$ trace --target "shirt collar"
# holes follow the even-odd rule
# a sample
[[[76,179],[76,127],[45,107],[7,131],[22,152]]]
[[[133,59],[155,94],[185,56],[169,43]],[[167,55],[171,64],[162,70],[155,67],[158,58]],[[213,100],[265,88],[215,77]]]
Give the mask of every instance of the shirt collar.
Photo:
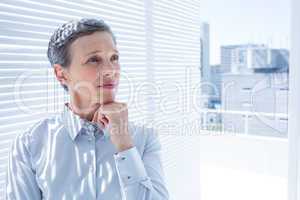
[[[102,136],[103,135],[107,137],[109,136],[108,132],[106,129],[102,129],[98,124],[94,123],[82,118],[78,115],[73,112],[68,106],[69,103],[67,102],[65,103],[64,104],[63,114],[62,116],[63,122],[67,129],[69,134],[73,141],[74,141],[77,136],[81,131],[81,129],[84,129],[84,132],[87,133],[90,129],[91,125],[92,126],[94,127],[96,131],[94,131],[98,133]]]

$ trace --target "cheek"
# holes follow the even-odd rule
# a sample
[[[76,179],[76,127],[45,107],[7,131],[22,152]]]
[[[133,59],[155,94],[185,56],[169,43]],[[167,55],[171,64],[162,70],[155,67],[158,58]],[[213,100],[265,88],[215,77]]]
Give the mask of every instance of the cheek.
[[[95,80],[96,80],[97,75],[97,71],[92,69],[81,69],[83,70],[78,70],[75,75],[74,73],[73,76],[74,74],[73,79],[74,84],[86,84],[91,83],[93,85]]]
[[[75,72],[73,72],[72,77],[72,81],[73,89],[80,93],[86,94],[84,93],[88,92],[93,92],[94,88],[94,83],[96,79],[97,75],[95,71],[96,70],[88,70],[84,69],[86,70],[79,70]],[[89,91],[86,91],[87,90]]]
[[[97,70],[90,68],[92,69],[88,69],[80,70],[80,71],[78,75],[78,79],[81,80],[90,81],[94,81],[96,79],[97,75]]]

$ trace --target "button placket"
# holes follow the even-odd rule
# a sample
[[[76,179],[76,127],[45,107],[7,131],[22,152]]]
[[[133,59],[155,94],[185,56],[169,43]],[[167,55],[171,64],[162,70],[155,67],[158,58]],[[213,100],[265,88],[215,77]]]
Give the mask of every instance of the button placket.
[[[92,177],[92,181],[94,186],[95,186],[94,188],[96,188],[96,163],[95,140],[95,136],[94,134],[96,130],[96,127],[92,124],[89,122],[85,122],[84,126],[83,127],[88,138],[88,140],[90,144],[90,148],[91,162],[88,164],[90,164],[89,169],[90,176]]]
[[[88,141],[91,142],[92,142],[94,138],[94,134],[96,130],[96,128],[91,124],[87,122],[86,123],[84,126],[85,131],[88,137]]]
[[[95,144],[94,142],[94,146],[93,144],[90,150],[91,156],[92,157],[91,159],[91,163],[90,170],[89,168],[92,177],[92,181],[95,189],[96,187],[96,157]],[[92,139],[93,136],[88,136]],[[95,193],[96,195],[96,190]]]
[[[92,135],[88,135],[88,141],[91,142],[93,141],[93,136]]]
[[[90,133],[95,131],[95,127],[93,125],[89,124],[88,123],[88,128],[87,126],[89,133],[90,131]]]

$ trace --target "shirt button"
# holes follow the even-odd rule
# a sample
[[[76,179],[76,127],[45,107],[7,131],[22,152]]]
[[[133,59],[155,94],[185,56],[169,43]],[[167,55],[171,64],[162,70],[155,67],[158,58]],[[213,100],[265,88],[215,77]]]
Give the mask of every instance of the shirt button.
[[[95,132],[95,127],[91,125],[91,129],[90,127],[91,132]]]

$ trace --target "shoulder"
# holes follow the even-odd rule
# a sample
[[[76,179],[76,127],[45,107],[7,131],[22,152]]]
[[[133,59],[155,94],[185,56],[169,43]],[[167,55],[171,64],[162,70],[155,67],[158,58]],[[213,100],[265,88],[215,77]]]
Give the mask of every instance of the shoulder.
[[[31,153],[36,149],[35,145],[36,145],[42,141],[45,137],[47,137],[49,131],[49,127],[58,120],[58,116],[49,116],[35,122],[28,127],[23,130],[20,130],[18,135],[14,138],[12,146],[12,148],[17,148],[21,146],[23,147],[21,148],[26,148],[29,153]]]
[[[132,136],[134,140],[135,145],[139,150],[142,153],[146,152],[144,151],[149,151],[160,150],[161,147],[159,139],[158,132],[154,127],[145,125],[146,124],[138,124],[133,122],[129,122],[129,131]]]

